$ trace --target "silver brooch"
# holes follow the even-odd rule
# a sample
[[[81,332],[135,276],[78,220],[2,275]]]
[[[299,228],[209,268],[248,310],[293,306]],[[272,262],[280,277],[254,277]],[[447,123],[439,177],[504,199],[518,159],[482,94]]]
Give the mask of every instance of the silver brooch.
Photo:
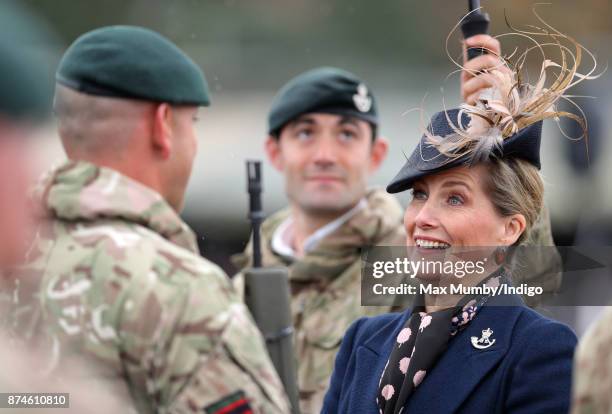
[[[493,331],[489,328],[485,329],[487,330],[482,330],[482,334],[481,338],[474,336],[471,337],[471,342],[474,347],[478,349],[486,349],[493,345],[496,340],[491,338]]]

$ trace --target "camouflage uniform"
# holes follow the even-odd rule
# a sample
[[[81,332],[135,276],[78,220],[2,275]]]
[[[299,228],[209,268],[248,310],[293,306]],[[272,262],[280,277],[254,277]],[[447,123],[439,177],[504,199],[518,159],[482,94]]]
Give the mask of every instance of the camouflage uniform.
[[[228,401],[248,402],[256,413],[289,413],[289,407],[279,379],[266,353],[265,345],[250,316],[221,269],[199,256],[194,234],[159,194],[115,171],[82,162],[71,162],[53,171],[43,182],[37,194],[43,217],[38,243],[28,266],[19,277],[4,280],[5,285],[14,281],[10,307],[12,317],[5,327],[50,353],[44,370],[55,378],[62,378],[72,361],[83,356],[96,363],[97,375],[88,374],[84,381],[94,379],[112,384],[116,393],[126,394],[140,412],[179,413],[216,412]]]
[[[262,226],[262,266],[288,266],[292,292],[292,308],[295,337],[296,354],[298,361],[298,382],[302,414],[319,413],[333,368],[336,354],[345,331],[352,322],[363,316],[371,316],[397,310],[402,307],[382,306],[362,307],[360,303],[361,281],[360,248],[370,245],[405,245],[406,237],[403,225],[403,211],[393,197],[380,190],[373,190],[367,193],[367,207],[363,209],[336,231],[322,240],[314,250],[308,252],[298,260],[277,255],[271,248],[272,239],[276,230],[290,215],[289,209],[282,210],[266,220]],[[560,258],[557,254],[549,257],[537,251],[542,257],[541,265],[527,263],[523,268],[530,271],[517,271],[516,280],[544,286],[548,292],[556,289],[560,281]],[[546,210],[522,244],[554,246],[548,215]],[[235,256],[234,261],[241,269],[250,266],[251,249],[249,244],[244,254]],[[234,285],[242,293],[244,280],[239,273],[234,279]],[[531,306],[537,305],[538,297],[525,298]]]
[[[520,245],[519,256],[513,258],[511,274],[515,285],[526,283],[532,286],[538,286],[543,288],[544,293],[552,293],[558,291],[561,285],[562,277],[562,262],[561,257],[555,246],[552,234],[550,218],[548,208],[544,205],[538,218]],[[540,305],[542,297],[538,295],[532,296],[522,295],[523,299],[528,306],[534,308]]]
[[[295,333],[296,356],[298,360],[298,385],[300,393],[300,406],[302,414],[319,413],[332,371],[336,354],[345,331],[352,322],[360,317],[373,315],[391,311],[391,307],[362,307],[360,301],[361,272],[360,249],[368,245],[405,245],[405,234],[402,223],[403,211],[393,197],[379,190],[369,191],[366,199],[368,204],[334,232],[325,238],[313,249],[298,260],[279,256],[271,250],[271,240],[278,226],[288,218],[290,213],[288,209],[278,212],[262,224],[262,266],[288,266],[292,293],[292,310]],[[248,267],[251,254],[250,245],[244,254],[235,258],[235,263],[241,267]],[[239,274],[234,279],[237,288],[242,291],[243,277]]]
[[[610,350],[612,346],[612,308],[607,308],[600,319],[585,333],[578,346],[575,357],[574,368],[574,382],[573,387],[572,414],[612,414],[612,354]]]

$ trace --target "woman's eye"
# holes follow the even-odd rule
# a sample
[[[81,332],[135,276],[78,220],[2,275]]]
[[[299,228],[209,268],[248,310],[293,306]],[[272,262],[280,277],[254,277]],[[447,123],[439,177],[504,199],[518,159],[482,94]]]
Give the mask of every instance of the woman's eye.
[[[455,195],[451,196],[448,199],[449,204],[455,206],[461,205],[464,203],[462,197]]]
[[[414,189],[412,192],[413,198],[419,200],[424,200],[427,198],[427,194],[423,191]]]

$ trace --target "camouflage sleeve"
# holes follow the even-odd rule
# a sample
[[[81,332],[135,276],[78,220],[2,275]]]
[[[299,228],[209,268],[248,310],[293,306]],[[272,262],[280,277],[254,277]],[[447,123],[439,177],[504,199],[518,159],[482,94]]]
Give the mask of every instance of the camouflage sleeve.
[[[233,277],[231,281],[234,288],[239,298],[244,302],[245,282],[244,275],[241,271]]]
[[[121,357],[131,388],[143,394],[141,405],[151,404],[154,412],[172,413],[221,412],[228,406],[249,407],[255,413],[288,413],[288,404],[281,384],[267,355],[262,337],[254,325],[244,305],[239,303],[227,278],[218,267],[207,264],[195,274],[173,273],[172,279],[161,277],[153,270],[146,279],[135,284],[123,306],[123,314],[120,319]]]
[[[572,407],[571,414],[584,414],[607,413],[612,412],[612,355],[609,351],[612,344],[612,308],[608,308],[600,319],[582,338],[576,352],[574,364]]]
[[[548,208],[544,206],[540,215],[524,241],[520,244],[527,249],[519,250],[520,258],[514,257],[511,264],[512,270],[513,280],[516,285],[523,283],[542,287],[545,293],[551,293],[557,291],[561,284],[562,261],[559,253],[555,247],[552,235],[550,218]],[[540,299],[538,295],[530,297],[525,295],[523,298],[530,307],[537,306]]]

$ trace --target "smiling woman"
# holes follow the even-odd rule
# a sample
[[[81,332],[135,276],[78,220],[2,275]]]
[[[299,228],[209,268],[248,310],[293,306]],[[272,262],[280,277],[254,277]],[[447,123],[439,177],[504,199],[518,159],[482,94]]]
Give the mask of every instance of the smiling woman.
[[[434,115],[421,140],[403,167],[386,189],[392,193],[413,189],[413,197],[404,215],[408,244],[427,257],[449,256],[456,249],[476,248],[486,252],[488,261],[482,276],[463,294],[453,296],[441,294],[445,288],[423,292],[413,308],[401,313],[361,319],[348,330],[337,358],[323,413],[339,412],[395,414],[403,412],[495,412],[514,413],[567,412],[569,405],[572,359],[577,337],[568,327],[548,319],[529,309],[509,285],[513,272],[505,267],[503,257],[508,246],[517,245],[526,238],[542,211],[543,185],[539,172],[542,119],[566,116],[585,126],[584,121],[575,115],[556,111],[554,105],[571,85],[590,77],[576,73],[584,48],[562,34],[545,31],[551,43],[559,46],[563,64],[558,66],[545,58],[539,82],[534,86],[523,83],[521,71],[500,60],[498,65],[479,74],[492,86],[481,93],[474,104],[464,104],[458,109],[447,110]],[[543,87],[549,67],[560,68],[550,87]],[[421,281],[442,280],[441,274],[418,274]],[[567,40],[576,50],[560,45],[561,40]]]

